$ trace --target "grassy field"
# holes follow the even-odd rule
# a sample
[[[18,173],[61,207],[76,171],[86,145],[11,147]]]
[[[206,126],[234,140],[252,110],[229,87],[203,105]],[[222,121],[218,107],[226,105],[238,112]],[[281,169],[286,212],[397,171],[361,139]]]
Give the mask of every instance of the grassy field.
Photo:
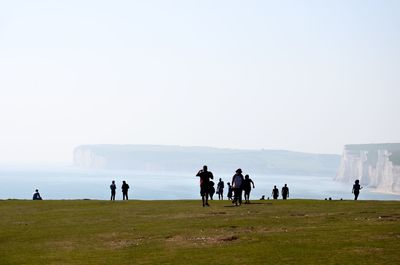
[[[203,208],[200,201],[120,201],[114,202],[102,201],[0,201],[0,264],[192,264],[371,264],[400,264],[400,202],[378,201],[326,201],[304,200],[272,201],[256,201],[252,204],[233,208],[228,201],[212,201],[210,208]]]

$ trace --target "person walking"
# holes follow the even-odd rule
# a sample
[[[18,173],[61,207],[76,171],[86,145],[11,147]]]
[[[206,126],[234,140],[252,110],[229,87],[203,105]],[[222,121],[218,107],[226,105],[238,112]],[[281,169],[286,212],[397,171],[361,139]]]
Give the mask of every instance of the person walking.
[[[285,184],[283,188],[282,186],[282,190],[281,193],[282,191],[282,196],[283,200],[286,200],[289,196],[289,187],[288,189],[287,184]]]
[[[273,191],[272,189],[272,196],[274,200],[278,199],[279,195],[279,191],[277,187],[276,186],[275,184]]]
[[[250,203],[249,198],[252,187],[255,188],[254,182],[248,177],[250,176],[246,174],[245,177],[243,184],[243,188],[245,196],[245,204],[249,204]]]
[[[218,184],[217,185],[217,191],[219,200],[223,200],[223,193],[224,187],[224,183],[220,177]]]
[[[115,201],[116,189],[117,188],[115,184],[115,182],[113,179],[111,186],[110,184],[111,196],[110,200],[112,201]]]
[[[240,168],[236,170],[236,174],[232,177],[232,184],[234,195],[234,200],[232,201],[236,206],[241,205],[242,201],[242,187],[244,179],[243,174],[242,176],[242,171]]]
[[[356,181],[355,179],[355,184],[353,186],[352,193],[353,193],[355,197],[354,200],[357,200],[359,195],[360,191],[362,188],[359,183],[359,182],[358,178]]]
[[[203,207],[208,206],[209,206],[208,202],[208,198],[210,190],[210,179],[213,179],[213,175],[212,172],[208,171],[208,169],[206,165],[204,165],[202,170],[199,170],[196,176],[200,178],[200,194],[202,198],[202,203]]]
[[[126,200],[124,199],[128,200],[128,191],[130,187],[129,186],[126,182],[127,181],[123,181],[122,187],[121,187],[123,195],[123,200]]]

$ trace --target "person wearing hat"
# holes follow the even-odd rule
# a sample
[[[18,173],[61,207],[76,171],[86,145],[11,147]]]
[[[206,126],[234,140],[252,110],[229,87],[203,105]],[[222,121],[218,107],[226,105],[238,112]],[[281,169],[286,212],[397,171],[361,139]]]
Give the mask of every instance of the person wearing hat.
[[[241,205],[242,201],[242,187],[244,179],[243,174],[242,176],[242,171],[240,168],[236,170],[236,174],[232,177],[232,186],[234,194],[234,200],[232,201],[236,206]]]

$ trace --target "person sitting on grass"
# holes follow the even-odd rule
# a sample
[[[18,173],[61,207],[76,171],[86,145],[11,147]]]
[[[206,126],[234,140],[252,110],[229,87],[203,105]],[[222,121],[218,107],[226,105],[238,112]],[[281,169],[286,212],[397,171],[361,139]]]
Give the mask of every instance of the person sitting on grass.
[[[38,189],[36,189],[34,194],[33,195],[33,200],[42,200],[42,197],[41,197],[39,192]]]

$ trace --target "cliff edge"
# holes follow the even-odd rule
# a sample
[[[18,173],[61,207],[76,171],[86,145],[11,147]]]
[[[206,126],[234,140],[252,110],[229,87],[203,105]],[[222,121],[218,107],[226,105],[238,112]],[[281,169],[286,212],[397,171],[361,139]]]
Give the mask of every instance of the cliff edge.
[[[354,182],[355,179],[359,179],[362,185],[366,185],[380,192],[393,193],[400,194],[400,143],[386,143],[382,144],[363,144],[345,145],[338,173],[334,180],[346,182]]]

